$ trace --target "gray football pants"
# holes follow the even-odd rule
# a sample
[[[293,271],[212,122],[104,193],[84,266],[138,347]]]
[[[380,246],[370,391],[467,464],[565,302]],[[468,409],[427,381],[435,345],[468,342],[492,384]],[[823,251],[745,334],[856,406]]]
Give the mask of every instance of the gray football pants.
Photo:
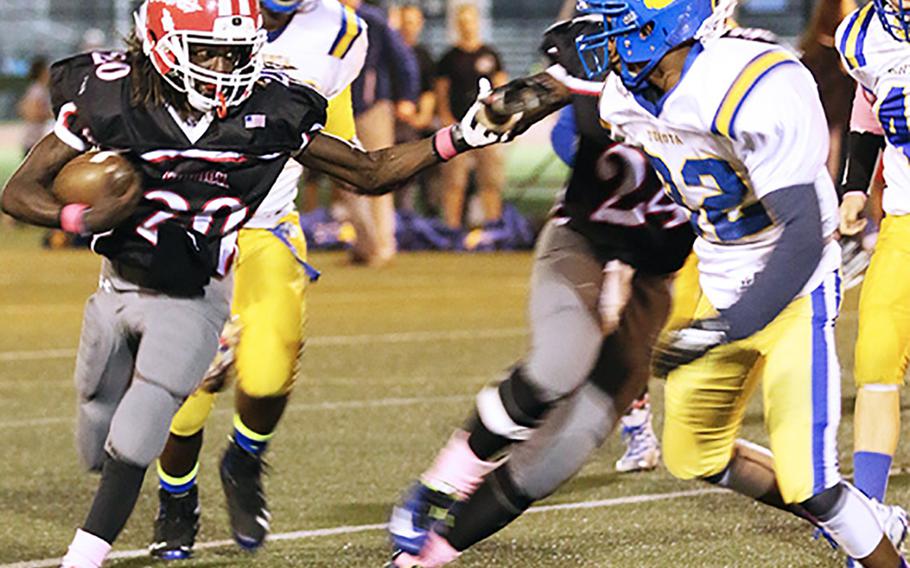
[[[644,388],[650,376],[650,360],[652,347],[668,316],[671,302],[669,276],[637,273],[632,277],[629,299],[621,314],[618,328],[606,337],[602,333],[599,307],[604,265],[585,238],[568,228],[549,222],[538,243],[531,285],[530,310],[532,333],[531,349],[524,361],[525,375],[554,405],[526,440],[513,448],[507,466],[515,486],[527,497],[536,501],[549,495],[577,472],[613,429],[618,419]]]
[[[220,332],[229,314],[232,279],[214,280],[206,287],[204,298],[179,298],[143,289],[119,277],[108,261],[103,260],[99,289],[89,299],[86,305],[75,371],[78,411],[76,435],[79,454],[88,470],[100,470],[106,452],[120,460],[142,467],[150,465],[164,448],[171,419],[184,400],[197,388],[216,351]]]

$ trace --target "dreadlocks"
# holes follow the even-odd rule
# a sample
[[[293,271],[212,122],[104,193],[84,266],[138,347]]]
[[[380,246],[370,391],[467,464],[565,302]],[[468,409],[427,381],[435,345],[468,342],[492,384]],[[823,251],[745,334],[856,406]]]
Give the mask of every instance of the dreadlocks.
[[[127,57],[132,70],[131,75],[131,97],[130,104],[135,107],[156,108],[168,105],[174,108],[180,115],[184,116],[194,112],[186,96],[168,85],[154,67],[150,59],[143,51],[142,42],[135,32],[131,32],[125,39],[127,50]]]

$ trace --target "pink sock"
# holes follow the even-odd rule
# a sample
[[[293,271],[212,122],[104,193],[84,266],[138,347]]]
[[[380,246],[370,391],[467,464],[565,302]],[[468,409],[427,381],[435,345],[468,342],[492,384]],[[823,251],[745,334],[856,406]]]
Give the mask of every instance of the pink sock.
[[[457,430],[440,452],[432,466],[423,474],[422,481],[427,485],[437,490],[456,493],[459,499],[464,499],[471,495],[480,484],[485,476],[496,467],[499,463],[484,461],[477,457],[468,445],[468,433],[462,430]]]
[[[79,529],[68,549],[68,551],[62,562],[62,568],[100,568],[107,555],[111,549],[111,545],[102,539],[92,534]]]

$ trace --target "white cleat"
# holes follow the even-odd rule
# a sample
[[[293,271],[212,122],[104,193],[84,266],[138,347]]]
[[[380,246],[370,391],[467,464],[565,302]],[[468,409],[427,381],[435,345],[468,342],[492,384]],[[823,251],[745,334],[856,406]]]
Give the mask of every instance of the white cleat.
[[[622,421],[621,437],[626,446],[626,452],[615,464],[616,471],[622,473],[651,470],[657,468],[661,458],[660,445],[651,425],[650,413],[649,408],[645,408],[633,410]],[[640,417],[634,415],[638,413],[643,413]]]
[[[908,532],[908,513],[901,507],[882,504],[875,500],[872,500],[873,510],[882,528],[886,535],[900,553],[904,554],[904,545]]]

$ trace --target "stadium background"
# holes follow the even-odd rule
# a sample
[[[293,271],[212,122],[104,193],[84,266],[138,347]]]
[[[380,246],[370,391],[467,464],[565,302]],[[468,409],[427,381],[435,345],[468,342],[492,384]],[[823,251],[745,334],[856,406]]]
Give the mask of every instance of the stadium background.
[[[400,490],[423,468],[453,426],[462,419],[476,390],[519,357],[526,343],[525,311],[530,254],[407,254],[380,271],[348,266],[341,253],[318,253],[311,259],[325,274],[310,296],[310,337],[302,380],[269,457],[274,471],[268,483],[278,540],[253,559],[231,548],[217,474],[218,453],[229,429],[230,399],[222,396],[209,433],[200,476],[204,516],[198,558],[185,566],[380,566],[388,552],[381,525]],[[73,392],[71,375],[83,304],[97,283],[98,258],[85,251],[49,251],[39,248],[40,230],[0,226],[0,431],[4,435],[0,465],[0,568],[53,566],[87,507],[97,481],[80,470],[72,444]],[[621,477],[611,467],[623,448],[614,436],[579,476],[536,511],[465,556],[458,566],[838,566],[842,562],[797,521],[701,485],[676,481],[664,471]],[[112,45],[129,24],[129,0],[2,0],[0,14],[0,183],[21,159],[14,105],[24,89],[29,58],[41,54],[53,59],[78,49],[88,30],[98,29]],[[562,0],[487,0],[487,39],[502,52],[510,76],[532,70],[541,31],[554,20]],[[545,127],[527,141],[511,144],[506,196],[540,213],[549,205],[565,174],[551,156]],[[808,0],[753,0],[745,2],[737,17],[742,24],[767,27],[794,44],[813,7]],[[156,505],[154,475],[149,475],[138,508],[116,548],[115,567],[149,566],[145,553]],[[850,472],[852,389],[850,372],[856,321],[856,292],[846,296],[839,332],[845,391],[841,451],[845,471]],[[425,38],[438,56],[448,41],[445,1],[422,1],[429,17]],[[910,500],[906,458],[899,451],[891,485],[891,498],[906,505]],[[764,443],[761,403],[755,400],[746,415],[743,436]],[[542,176],[525,185],[536,166],[550,160]],[[657,410],[662,405],[662,386],[655,382],[652,392]]]

